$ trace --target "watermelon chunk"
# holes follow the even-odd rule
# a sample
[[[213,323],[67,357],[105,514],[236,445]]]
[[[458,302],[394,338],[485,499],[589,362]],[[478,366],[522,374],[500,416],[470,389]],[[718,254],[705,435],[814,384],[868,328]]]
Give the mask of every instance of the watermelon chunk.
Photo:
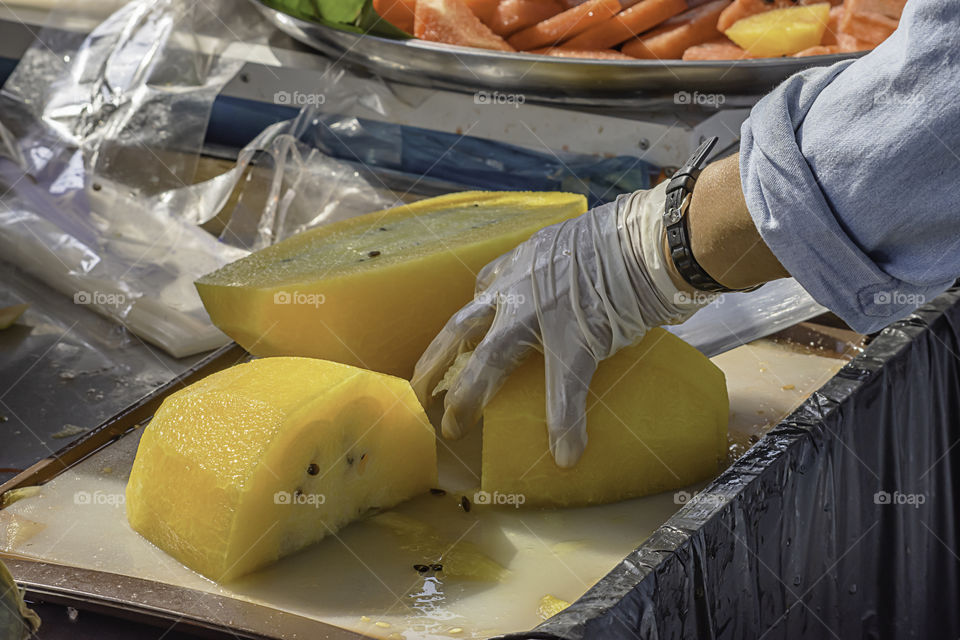
[[[466,5],[486,26],[491,26],[493,15],[501,0],[465,0]]]
[[[838,44],[838,36],[841,32],[840,26],[842,22],[845,11],[845,7],[842,5],[832,6],[829,12],[829,16],[825,30],[820,44],[826,46],[834,45]]]
[[[649,30],[688,9],[688,2],[684,0],[644,0],[618,13],[608,20],[594,26],[568,41],[563,46],[574,49],[598,49],[612,47]]]
[[[663,23],[660,27],[624,44],[621,49],[626,54],[637,58],[650,59],[679,59],[688,48],[722,37],[715,27],[718,18],[728,5],[728,0],[714,0],[714,1],[678,15]]]
[[[871,9],[880,8],[890,13],[894,12],[895,8],[888,7],[884,8],[880,2],[864,0],[849,0],[841,17],[839,27],[840,31],[875,46],[890,36],[897,27],[899,22],[899,17],[892,17]]]
[[[849,0],[848,7],[851,13],[873,13],[882,15],[893,19],[899,21],[902,15],[906,0]]]
[[[630,61],[635,59],[618,51],[611,49],[583,50],[572,49],[561,47],[549,47],[545,48],[533,50],[529,53],[532,53],[555,57],[596,59]]]
[[[747,59],[753,57],[740,47],[735,44],[727,38],[723,37],[690,47],[685,50],[682,55],[682,59],[688,61],[729,60]]]
[[[565,8],[555,0],[502,0],[497,5],[488,24],[495,33],[505,37],[561,13]]]
[[[373,7],[378,15],[396,27],[408,33],[413,33],[416,0],[373,0]]]
[[[418,0],[416,4],[414,31],[415,36],[424,40],[456,45],[504,51],[515,51],[510,45],[488,27],[474,14],[463,0]]]
[[[509,43],[519,50],[529,50],[553,45],[576,36],[594,25],[605,21],[618,13],[621,8],[619,0],[586,0],[585,2],[545,20],[517,32],[509,38]]]

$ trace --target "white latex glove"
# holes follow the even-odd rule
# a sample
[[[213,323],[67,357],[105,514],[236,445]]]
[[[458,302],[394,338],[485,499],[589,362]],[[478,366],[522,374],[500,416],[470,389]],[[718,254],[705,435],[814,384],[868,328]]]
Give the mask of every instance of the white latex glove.
[[[575,466],[587,444],[585,409],[591,380],[600,361],[639,341],[649,328],[684,321],[705,303],[676,289],[664,266],[662,217],[667,182],[651,190],[634,192],[577,217],[542,229],[521,245],[487,265],[478,276],[475,299],[455,314],[417,362],[412,384],[424,407],[439,381],[458,355],[477,344],[465,367],[451,383],[446,395],[442,429],[444,437],[456,438],[479,421],[484,407],[522,360],[534,350],[544,353],[546,381],[546,412],[550,449],[560,467]]]

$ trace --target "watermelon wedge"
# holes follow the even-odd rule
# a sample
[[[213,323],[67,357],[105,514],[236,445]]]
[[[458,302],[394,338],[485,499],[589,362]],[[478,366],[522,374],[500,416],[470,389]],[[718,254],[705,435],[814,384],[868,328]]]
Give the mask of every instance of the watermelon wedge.
[[[502,0],[496,7],[488,24],[495,33],[505,37],[556,15],[564,11],[564,7],[556,0]]]
[[[465,0],[465,3],[476,16],[487,26],[491,26],[493,16],[501,0]]]
[[[414,33],[416,37],[425,40],[463,46],[506,51],[515,51],[510,45],[488,27],[474,14],[463,0],[417,0],[415,14]]]
[[[416,0],[373,0],[373,8],[381,17],[400,29],[408,33],[413,33]]]

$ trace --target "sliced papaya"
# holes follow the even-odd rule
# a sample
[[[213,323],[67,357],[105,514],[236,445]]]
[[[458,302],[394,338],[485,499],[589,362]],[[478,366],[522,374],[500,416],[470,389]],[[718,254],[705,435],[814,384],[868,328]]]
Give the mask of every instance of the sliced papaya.
[[[669,19],[687,10],[688,4],[686,0],[642,0],[636,4],[620,12],[608,20],[594,26],[568,41],[563,45],[575,49],[600,49],[615,46],[641,33],[649,30]]]
[[[489,25],[494,32],[504,37],[561,13],[565,8],[556,0],[501,0],[494,9],[490,20]]]
[[[852,0],[845,7],[839,26],[840,31],[875,46],[881,43],[895,31],[899,23],[899,17],[894,18],[877,11],[869,10],[873,8],[882,8],[871,2]],[[886,11],[893,11],[887,7]]]
[[[481,21],[471,10],[463,0],[417,0],[414,25],[414,35],[419,39],[455,45],[504,51],[514,51],[511,46]]]
[[[547,48],[534,50],[530,53],[555,57],[612,60],[631,61],[633,58],[613,49],[583,50],[579,50],[562,47],[549,47]]]
[[[729,4],[729,0],[714,0],[714,1],[678,15],[665,22],[659,27],[623,45],[621,50],[626,54],[637,58],[652,59],[679,59],[688,48],[722,36],[715,26],[719,16]]]
[[[517,32],[508,39],[509,44],[519,50],[529,50],[554,45],[569,39],[606,20],[618,13],[621,7],[619,0],[587,0],[582,3],[552,17]]]
[[[414,21],[416,0],[373,0],[373,8],[381,17],[400,29],[411,34],[414,32]]]
[[[485,25],[490,26],[492,21],[493,15],[501,0],[464,0],[468,7]]]
[[[690,47],[683,52],[682,59],[687,61],[734,60],[751,58],[754,57],[728,39],[724,37],[701,44]]]

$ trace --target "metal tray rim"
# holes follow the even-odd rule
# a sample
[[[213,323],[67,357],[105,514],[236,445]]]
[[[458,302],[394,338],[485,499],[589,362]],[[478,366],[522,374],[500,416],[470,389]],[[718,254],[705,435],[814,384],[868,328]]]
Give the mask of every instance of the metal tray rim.
[[[374,72],[389,76],[393,73],[415,71],[464,89],[472,89],[480,85],[495,87],[499,81],[511,88],[524,88],[533,91],[550,87],[557,91],[584,92],[583,83],[590,71],[622,72],[622,81],[642,88],[648,78],[655,89],[662,88],[664,78],[675,88],[682,87],[695,88],[705,74],[720,74],[715,79],[714,88],[723,86],[728,75],[733,76],[729,85],[739,87],[751,84],[750,75],[756,75],[756,91],[761,92],[796,72],[814,66],[824,66],[860,57],[867,52],[822,55],[799,58],[783,57],[725,61],[642,60],[627,61],[580,58],[564,58],[521,52],[503,52],[432,42],[416,39],[400,40],[367,34],[359,34],[304,20],[265,5],[259,0],[250,1],[277,27],[298,41],[320,51],[339,53],[339,59],[360,64]],[[526,71],[517,83],[512,71],[517,65],[527,65],[540,71]],[[448,68],[438,69],[435,64],[439,57]],[[470,72],[466,74],[453,73],[454,68]],[[408,78],[409,83],[418,83],[418,78]],[[558,79],[567,86],[557,85]]]

